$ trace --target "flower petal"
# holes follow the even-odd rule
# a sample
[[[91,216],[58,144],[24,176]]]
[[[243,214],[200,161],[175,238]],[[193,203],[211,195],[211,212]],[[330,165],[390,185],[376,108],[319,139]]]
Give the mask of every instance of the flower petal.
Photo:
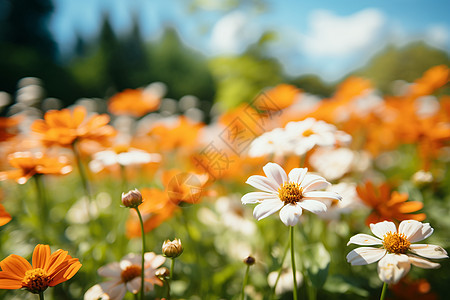
[[[130,281],[126,283],[127,290],[134,294],[137,294],[139,291],[141,287],[141,277],[139,276],[137,277],[136,277]]]
[[[397,231],[396,227],[394,223],[389,221],[385,221],[374,224],[370,224],[370,228],[374,235],[380,238],[381,239],[383,239],[384,235],[389,232],[395,233]]]
[[[277,192],[279,186],[277,186],[276,182],[272,181],[269,179],[263,176],[257,175],[252,175],[247,179],[246,183],[256,188],[266,192]]]
[[[424,244],[411,244],[410,246],[410,250],[414,253],[427,258],[438,259],[448,258],[448,256],[446,250],[441,247],[436,245]]]
[[[314,190],[325,189],[329,186],[331,185],[326,179],[321,176],[313,174],[307,174],[302,182],[301,186],[303,187],[304,191],[310,191]]]
[[[342,197],[338,194],[334,192],[324,191],[310,191],[308,192],[304,192],[303,194],[304,200],[308,199],[313,200],[331,200],[331,201],[335,200],[339,201],[342,200]]]
[[[316,214],[318,213],[322,213],[327,211],[327,206],[323,203],[319,201],[305,199],[300,202],[298,202],[298,206],[299,205],[304,209]]]
[[[440,267],[440,264],[438,263],[432,262],[423,258],[413,255],[408,255],[408,256],[410,263],[414,265],[415,266],[426,269],[435,269]]]
[[[422,223],[414,220],[405,220],[400,223],[398,230],[399,233],[403,233],[409,241],[412,236],[413,236],[419,231],[421,232],[422,227]]]
[[[287,226],[293,226],[297,224],[300,216],[302,215],[302,208],[297,204],[288,204],[283,207],[280,211],[280,218],[283,223]]]
[[[276,194],[263,192],[250,192],[241,197],[241,202],[244,204],[253,204],[260,203],[265,200],[272,199],[278,199],[278,197]]]
[[[381,280],[386,283],[391,284],[395,284],[409,272],[411,265],[408,256],[401,254],[386,254],[378,263],[378,274]]]
[[[253,215],[258,221],[274,213],[282,208],[284,204],[281,200],[277,199],[270,199],[264,201],[258,205],[254,208]]]
[[[308,169],[306,168],[293,168],[289,173],[288,178],[289,176],[289,181],[292,182],[297,183],[301,185],[301,184],[307,173]]]
[[[100,286],[103,290],[110,298],[112,300],[122,300],[124,297],[127,291],[126,287],[123,283],[112,281],[108,281],[110,282],[106,282],[100,283]]]
[[[347,256],[347,261],[353,265],[364,265],[372,263],[377,261],[381,259],[386,254],[386,250],[385,249],[369,247],[362,247],[352,250]]]
[[[283,169],[282,167],[275,163],[270,163],[269,161],[263,168],[264,172],[269,179],[275,182],[280,186],[281,185],[288,180],[286,173]]]
[[[364,245],[381,245],[382,243],[383,242],[379,239],[370,235],[364,234],[358,234],[350,238],[349,243],[348,241],[347,246],[351,244]]]
[[[104,277],[119,278],[121,275],[122,270],[119,262],[112,262],[98,269],[98,273],[99,275]]]
[[[5,271],[1,271],[0,274],[0,289],[19,289],[23,286],[22,285],[23,276],[18,276],[10,272]]]
[[[411,235],[407,236],[409,241],[412,243],[423,240],[427,238],[432,234],[434,230],[430,225],[429,223],[421,223],[417,221],[413,220],[408,220],[411,221],[413,222],[411,223],[418,222],[421,226],[415,233],[411,232]]]
[[[51,252],[50,247],[47,245],[38,244],[35,248],[33,252],[32,258],[32,262],[33,268],[39,268],[46,269],[46,264],[50,258]]]
[[[23,278],[25,275],[26,271],[33,269],[31,265],[27,260],[20,256],[13,254],[11,254],[0,262],[0,268],[4,271],[14,274],[16,276]]]

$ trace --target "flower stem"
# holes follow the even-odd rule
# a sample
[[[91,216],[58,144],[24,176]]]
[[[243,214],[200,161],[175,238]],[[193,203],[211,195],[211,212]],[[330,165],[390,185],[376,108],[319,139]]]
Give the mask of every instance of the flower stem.
[[[296,271],[295,261],[294,242],[294,227],[292,226],[290,226],[290,242],[291,260],[293,276],[293,299],[296,300],[297,300],[297,290]]]
[[[275,298],[276,288],[278,283],[281,276],[282,271],[283,269],[283,265],[289,249],[290,243],[287,243],[282,257],[280,267],[276,280],[272,289],[272,299]]]
[[[39,206],[39,210],[40,216],[39,215],[40,223],[41,237],[44,242],[46,239],[46,220],[48,220],[48,210],[47,206],[46,199],[43,188],[41,178],[42,174],[37,174],[33,176],[33,178],[35,183],[38,201],[37,202]]]
[[[44,300],[44,296],[43,292],[40,292],[39,294],[39,298],[40,300]]]
[[[384,300],[385,295],[387,288],[387,283],[384,282],[381,295],[380,298],[380,300]]]
[[[245,300],[246,296],[245,294],[245,290],[246,284],[247,286],[250,265],[247,265],[247,266],[243,282],[241,297],[242,300]]]
[[[82,164],[80,154],[77,147],[77,142],[72,143],[72,150],[74,154],[75,158],[78,168],[80,176],[85,193],[88,198],[90,203],[91,197],[92,199],[89,184],[88,182],[86,173]],[[90,211],[89,208],[88,211]]]
[[[175,258],[171,258],[171,265],[169,277],[167,281],[167,300],[170,300],[170,284],[173,279],[174,275],[174,270]]]
[[[145,257],[144,259],[145,251],[145,235],[143,221],[142,217],[138,208],[139,207],[135,207],[135,209],[138,215],[140,223],[141,228],[142,244],[142,251],[141,270],[141,290],[140,292],[141,300],[145,299],[144,298],[144,273]]]

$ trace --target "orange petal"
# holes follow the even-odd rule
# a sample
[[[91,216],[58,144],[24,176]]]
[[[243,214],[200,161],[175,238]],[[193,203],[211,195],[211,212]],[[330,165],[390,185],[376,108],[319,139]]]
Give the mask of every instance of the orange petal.
[[[423,208],[423,203],[418,201],[410,201],[403,203],[399,206],[398,211],[401,213],[408,213],[415,212]]]
[[[33,252],[32,260],[32,264],[34,268],[40,268],[44,270],[46,270],[46,265],[49,259],[51,253],[50,249],[51,248],[47,245],[38,244],[35,248]]]
[[[4,271],[10,272],[11,273],[19,277],[23,278],[25,275],[26,271],[27,271],[33,268],[32,267],[29,262],[22,257],[14,254],[10,255],[0,262],[0,268]]]
[[[9,213],[8,214],[1,203],[0,205],[0,226],[2,226],[6,224],[12,219]]]
[[[52,253],[48,262],[46,265],[46,271],[49,276],[53,276],[51,274],[55,272],[59,269],[61,264],[66,260],[68,255],[68,251],[65,251],[60,249]]]
[[[4,271],[0,272],[0,289],[18,289],[22,288],[22,283],[23,277],[20,277],[8,272]]]

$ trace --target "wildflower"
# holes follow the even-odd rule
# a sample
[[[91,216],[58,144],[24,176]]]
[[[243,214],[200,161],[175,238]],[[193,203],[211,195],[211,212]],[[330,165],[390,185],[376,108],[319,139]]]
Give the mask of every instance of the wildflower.
[[[310,156],[309,160],[310,164],[318,173],[322,175],[328,180],[332,181],[340,178],[347,173],[351,171],[352,165],[356,155],[353,151],[347,148],[339,148],[335,149],[330,147],[320,148],[314,151],[314,153]]]
[[[12,219],[9,213],[7,212],[2,204],[0,204],[0,226],[2,226],[6,224]]]
[[[32,265],[25,259],[17,255],[12,254],[0,262],[0,267],[3,271],[0,271],[0,289],[18,289],[23,288],[31,292],[36,294],[44,292],[48,287],[52,287],[58,284],[66,281],[73,277],[82,266],[77,258],[73,258],[65,251],[60,249],[52,253],[49,246],[39,244],[34,248],[32,259]]]
[[[246,257],[243,261],[246,265],[250,266],[254,264],[255,264],[256,261],[254,257],[250,256]]]
[[[8,160],[10,165],[16,168],[15,170],[0,172],[0,180],[12,179],[16,181],[17,183],[22,184],[26,183],[31,177],[37,174],[44,174],[61,175],[66,174],[72,171],[72,167],[68,163],[67,158],[63,156],[55,157],[49,157],[40,152],[32,153],[34,152],[16,152],[8,155]]]
[[[2,142],[7,141],[16,136],[19,132],[18,126],[22,119],[23,118],[17,117],[0,117],[0,142]]]
[[[98,299],[98,298],[107,296],[107,299],[123,299],[127,291],[137,295],[141,287],[141,255],[129,254],[119,262],[114,262],[102,267],[98,269],[98,275],[111,279],[111,280],[95,285],[88,290],[84,297],[85,300]],[[152,290],[155,284],[162,286],[162,281],[156,277],[156,270],[164,263],[165,258],[152,252],[147,252],[144,256],[145,260],[144,271],[144,286],[145,292]]]
[[[360,199],[358,197],[356,190],[356,184],[347,182],[341,182],[331,186],[327,188],[327,191],[335,192],[342,196],[342,201],[325,201],[328,207],[326,212],[317,214],[318,216],[324,219],[329,220],[338,220],[342,214],[348,214],[357,209],[363,208],[364,206]]]
[[[135,189],[126,193],[122,193],[122,202],[125,207],[131,208],[135,208],[141,204],[143,203],[142,195],[139,190]]]
[[[160,103],[160,99],[163,95],[157,88],[153,88],[152,88],[151,84],[147,89],[127,89],[115,95],[109,99],[108,104],[108,109],[112,114],[117,115],[129,115],[137,117],[141,117],[150,112],[158,109]]]
[[[395,191],[391,193],[389,186],[385,183],[378,187],[375,187],[372,182],[368,181],[362,186],[357,186],[357,191],[358,195],[364,204],[373,209],[372,212],[366,219],[366,224],[377,223],[385,220],[392,221],[400,221],[409,219],[413,219],[419,221],[423,221],[426,217],[425,213],[410,214],[423,208],[423,203],[418,201],[408,201],[408,195],[404,193],[400,193]]]
[[[428,244],[412,244],[425,239],[433,233],[433,228],[427,223],[422,223],[415,220],[406,220],[401,222],[397,230],[396,226],[393,222],[385,221],[374,224],[370,224],[370,228],[375,237],[365,234],[358,234],[350,238],[349,244],[365,245],[366,246],[378,245],[382,246],[378,248],[370,247],[362,247],[352,250],[347,256],[347,261],[353,265],[363,265],[372,263],[378,261],[378,275],[382,281],[389,284],[396,283],[410,271],[411,264],[426,269],[437,268],[441,265],[430,261],[424,258],[440,259],[448,257],[447,253],[442,247]]]
[[[44,116],[44,120],[35,120],[31,127],[32,131],[40,135],[40,138],[43,143],[48,146],[58,145],[64,147],[72,147],[75,141],[80,140],[90,140],[95,141],[101,144],[107,144],[110,138],[116,134],[115,130],[112,126],[107,125],[110,119],[107,114],[97,115],[87,118],[87,110],[82,106],[77,106],[71,112],[69,109],[55,110],[48,111]]]
[[[293,85],[285,84],[280,84],[270,89],[256,98],[254,103],[255,107],[259,108],[263,110],[271,111],[275,111],[283,109],[292,105],[296,98],[300,95],[301,91]]]
[[[260,220],[280,210],[280,220],[287,226],[294,226],[298,221],[303,209],[305,209],[313,213],[317,213],[326,211],[327,207],[321,200],[342,200],[338,193],[315,190],[325,188],[330,184],[322,177],[317,175],[307,174],[307,168],[293,168],[287,176],[285,172],[277,163],[268,163],[262,168],[267,177],[256,175],[250,176],[246,182],[256,188],[262,190],[262,192],[253,192],[245,194],[241,200],[243,204],[258,204],[254,209],[253,214],[256,219]]]
[[[173,241],[167,240],[163,243],[162,248],[162,252],[164,256],[171,258],[175,258],[179,256],[183,253],[183,249],[184,250],[180,239],[174,239]]]

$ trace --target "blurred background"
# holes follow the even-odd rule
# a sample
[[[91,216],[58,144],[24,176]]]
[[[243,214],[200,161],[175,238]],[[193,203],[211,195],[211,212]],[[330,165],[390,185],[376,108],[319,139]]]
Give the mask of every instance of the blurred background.
[[[399,80],[413,81],[430,67],[440,64],[449,65],[450,35],[450,2],[445,0],[427,1],[420,0],[314,1],[239,0],[174,0],[168,1],[128,0],[0,0],[0,83],[2,115],[8,114],[7,107],[13,104],[20,79],[26,77],[40,77],[45,96],[59,99],[63,108],[83,97],[108,98],[124,89],[141,87],[153,82],[164,82],[167,87],[166,97],[177,100],[186,95],[193,95],[199,98],[205,111],[215,101],[225,110],[252,100],[261,89],[281,83],[293,84],[305,91],[323,97],[329,97],[342,79],[352,74],[369,78],[382,93],[392,94],[392,82]]]

